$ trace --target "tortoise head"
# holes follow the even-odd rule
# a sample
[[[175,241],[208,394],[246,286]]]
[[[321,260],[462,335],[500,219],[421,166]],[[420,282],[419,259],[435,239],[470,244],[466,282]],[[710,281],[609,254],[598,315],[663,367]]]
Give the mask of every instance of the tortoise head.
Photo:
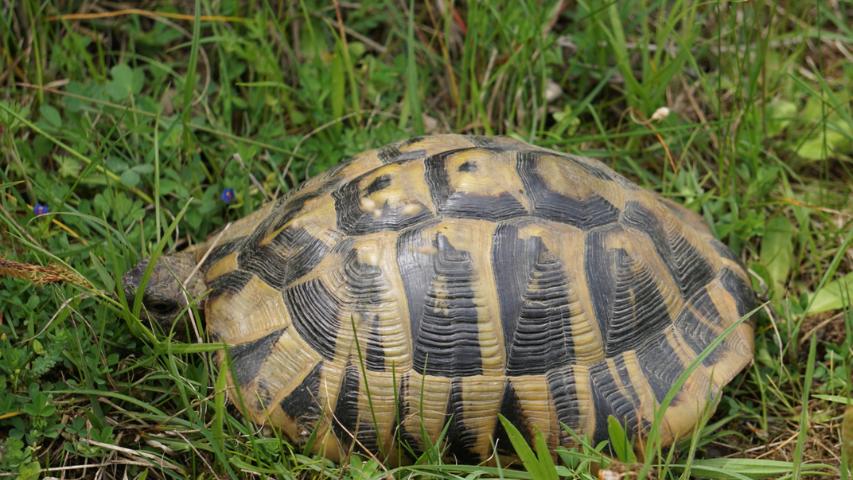
[[[205,290],[205,285],[201,273],[196,270],[197,261],[193,253],[185,251],[159,257],[154,267],[143,292],[143,310],[150,318],[158,323],[167,331],[172,327],[175,322],[186,316],[177,317],[184,311],[188,301],[202,296]],[[123,276],[123,283],[128,302],[132,302],[139,289],[144,273],[148,267],[150,261],[146,258]]]

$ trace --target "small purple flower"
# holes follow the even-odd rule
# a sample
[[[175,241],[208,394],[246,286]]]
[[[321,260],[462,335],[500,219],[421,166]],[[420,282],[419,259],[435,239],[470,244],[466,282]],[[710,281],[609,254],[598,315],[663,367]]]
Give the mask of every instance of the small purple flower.
[[[223,202],[227,204],[234,200],[235,196],[235,191],[231,188],[224,188],[220,195],[220,198]]]
[[[35,216],[41,216],[46,214],[49,213],[49,209],[48,205],[39,203],[40,202],[36,202],[33,208],[33,212]]]

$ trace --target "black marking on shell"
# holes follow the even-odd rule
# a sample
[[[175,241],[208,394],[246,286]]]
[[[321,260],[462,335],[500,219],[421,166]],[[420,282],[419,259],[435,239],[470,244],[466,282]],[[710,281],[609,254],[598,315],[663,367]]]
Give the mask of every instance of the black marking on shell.
[[[305,229],[288,227],[283,230],[272,240],[272,244],[282,251],[287,252],[287,264],[283,269],[283,279],[280,283],[285,286],[313,270],[330,250],[322,241],[309,234]]]
[[[306,203],[324,194],[333,185],[338,181],[333,177],[325,184],[314,190],[303,191],[299,190],[293,194],[278,201],[271,214],[252,234],[260,233],[262,237],[266,235],[268,231],[277,230],[284,226],[295,218],[299,214],[303,211]],[[263,223],[270,222],[269,228],[263,228]]]
[[[433,243],[436,253],[432,255],[428,254],[425,262],[418,265],[412,265],[412,260],[423,259],[419,254],[406,250],[412,246],[403,241],[403,250],[398,250],[398,261],[409,301],[413,338],[413,368],[417,373],[449,377],[478,375],[482,373],[476,295],[473,286],[474,266],[469,252],[456,249],[443,234],[437,234]],[[414,296],[423,291],[424,296]]]
[[[379,329],[379,316],[375,312],[389,303],[393,294],[389,291],[389,287],[379,267],[371,264],[359,262],[357,250],[351,249],[346,255],[343,265],[343,294],[346,304],[346,309],[362,322],[368,322],[367,345],[361,347],[366,354],[363,360],[368,370],[373,371],[384,371],[385,365],[384,350],[381,331]],[[347,325],[343,328],[352,329],[351,325]]]
[[[355,244],[355,237],[343,237],[331,248],[331,252],[338,255],[343,256],[349,255],[353,248]]]
[[[532,270],[526,292],[523,296],[519,321],[508,356],[507,375],[544,374],[551,368],[571,363],[574,358],[571,318],[568,296],[568,285],[559,260],[543,249]]]
[[[499,304],[505,352],[510,351],[520,315],[522,304],[520,300],[526,289],[527,282],[534,258],[530,250],[536,246],[529,240],[519,240],[518,235],[518,227],[513,224],[501,224],[496,229],[493,237],[492,254],[492,263]]]
[[[401,163],[424,158],[426,155],[426,150],[421,149],[402,152],[399,147],[404,147],[416,142],[412,141],[407,141],[390,145],[379,150],[378,157],[384,164],[397,163]]]
[[[382,175],[375,178],[365,189],[364,195],[368,196],[376,192],[384,189],[388,187],[391,183],[391,179],[389,175]]]
[[[309,430],[313,429],[316,422],[320,417],[321,411],[321,407],[319,400],[321,374],[323,365],[322,362],[318,362],[295,389],[283,399],[281,400],[280,405],[282,411],[294,420],[299,428]]]
[[[211,249],[204,261],[200,269],[202,273],[206,273],[210,268],[214,264],[218,261],[237,250],[241,247],[246,237],[238,237],[221,244]]]
[[[210,293],[207,299],[212,300],[225,293],[232,294],[239,293],[253,276],[253,272],[243,268],[246,263],[252,264],[254,262],[248,261],[259,247],[259,242],[270,230],[283,212],[287,202],[283,199],[279,199],[273,208],[271,214],[264,218],[250,235],[233,239],[213,249],[201,267],[202,272],[205,273],[213,266],[215,262],[234,252],[238,252],[238,265],[236,269],[220,276],[209,282]],[[240,257],[244,257],[243,263],[240,262]]]
[[[232,252],[237,251],[237,268],[212,280],[209,285],[211,292],[208,298],[213,299],[225,293],[239,293],[254,275],[273,287],[280,290],[288,284],[313,269],[328,252],[328,247],[301,228],[285,228],[267,245],[260,245],[260,241],[273,229],[272,224],[277,221],[275,214],[271,214],[248,236],[223,245],[224,249],[215,253],[221,258]],[[206,260],[204,268],[208,269],[214,264]]]
[[[374,453],[381,453],[379,449],[379,441],[376,429],[371,420],[369,421],[365,421],[359,422],[357,429],[356,436],[359,446],[364,448],[359,448],[359,450]]]
[[[495,270],[502,306],[508,305],[506,315],[518,315],[514,318],[505,318],[502,310],[502,324],[507,326],[504,331],[507,360],[506,372],[508,376],[543,374],[552,368],[572,363],[574,356],[571,319],[568,294],[568,283],[563,271],[563,265],[557,257],[547,250],[541,238],[533,237],[526,240],[515,240],[516,246],[506,253],[498,243],[493,259],[495,266],[502,265]],[[521,280],[521,295],[511,299],[508,294],[517,290],[510,285],[507,292],[500,288],[514,280]],[[519,257],[498,259],[497,255],[521,253]],[[505,229],[501,235],[512,234],[512,229]],[[499,277],[505,274],[506,278]],[[508,243],[512,242],[511,236]]]
[[[665,335],[658,335],[637,350],[637,355],[641,369],[658,402],[662,401],[669,390],[675,383],[678,377],[684,370],[684,366]]]
[[[390,163],[394,161],[401,155],[401,151],[399,149],[399,144],[393,144],[380,148],[378,154],[378,158],[384,163]]]
[[[396,246],[397,258],[397,263],[404,288],[412,334],[416,335],[419,331],[428,289],[433,275],[432,256],[424,250],[429,246],[422,237],[423,232],[419,227],[404,232],[398,237]]]
[[[457,153],[468,150],[469,149],[451,149],[431,156],[424,160],[425,180],[429,187],[433,202],[438,211],[452,193],[447,172],[445,166],[447,158]]]
[[[700,354],[714,338],[714,332],[700,321],[700,320],[686,304],[675,320],[675,325],[676,329],[695,353]],[[709,366],[714,364],[717,356],[716,350],[703,361],[704,365]]]
[[[476,162],[470,161],[466,161],[459,165],[458,170],[460,172],[473,172],[478,170],[478,166]]]
[[[575,374],[572,366],[567,366],[550,370],[546,375],[546,380],[548,385],[550,396],[554,405],[559,423],[564,424],[579,434],[580,422],[580,401],[577,395]],[[568,436],[560,425],[561,437],[565,439]]]
[[[425,175],[425,180],[429,187],[436,210],[440,211],[452,193],[448,175],[445,166],[446,161],[448,157],[460,151],[458,150],[450,150],[428,157],[424,162]]]
[[[585,272],[599,330],[604,335],[607,330],[609,314],[612,309],[612,279],[610,263],[610,256],[605,244],[607,232],[601,231],[593,231],[588,234],[585,243]]]
[[[382,335],[379,326],[379,316],[374,316],[371,322],[366,351],[365,365],[368,370],[373,371],[385,371],[385,356]]]
[[[473,429],[466,427],[464,420],[464,399],[462,385],[462,380],[459,378],[454,378],[451,382],[451,388],[447,406],[446,418],[449,423],[447,431],[448,453],[460,463],[471,464],[479,463],[479,455],[473,451],[477,442],[477,432]]]
[[[524,215],[528,213],[522,204],[510,194],[506,192],[493,196],[475,194],[452,190],[446,168],[446,159],[461,150],[451,150],[428,158],[424,162],[426,182],[429,186],[435,208],[440,214],[457,218],[465,218],[482,219],[494,221],[502,220]]]
[[[511,383],[507,378],[505,385],[499,413],[503,416],[514,426],[519,430],[526,439],[533,439],[533,433],[528,421],[524,414],[523,407]],[[497,445],[497,452],[504,455],[510,455],[515,453],[512,444],[506,431],[499,419],[495,424],[495,428],[493,434],[493,438]]]
[[[630,400],[635,407],[635,409],[639,407],[640,403],[639,395],[638,395],[630,378],[630,375],[625,360],[624,354],[619,354],[614,359],[614,365],[619,376],[619,379]]]
[[[357,250],[351,248],[347,253],[343,263],[344,280],[346,284],[346,294],[354,309],[360,311],[369,311],[369,307],[382,302],[382,297],[386,286],[384,282],[381,269],[375,265],[359,261]]]
[[[605,345],[606,355],[611,356],[635,348],[647,338],[660,334],[672,322],[667,309],[667,305],[656,285],[655,279],[648,268],[637,260],[631,258],[624,250],[618,249],[611,252],[615,257],[611,264],[616,267],[612,273],[612,302],[613,308],[609,313]]]
[[[319,279],[313,279],[302,283],[296,284],[286,289],[284,293],[284,300],[292,319],[294,326],[301,337],[316,351],[324,358],[328,360],[334,360],[337,335],[341,327],[340,316],[341,306],[340,302]]]
[[[744,316],[756,308],[758,304],[756,296],[751,287],[738,275],[728,268],[723,268],[721,275],[721,283],[725,290],[732,296],[735,301],[737,311],[740,316]]]
[[[406,207],[399,205],[391,205],[387,202],[383,204],[377,214],[361,210],[361,193],[358,186],[361,176],[343,185],[332,193],[334,199],[338,229],[348,235],[360,235],[387,230],[398,231],[432,217],[431,211],[420,202],[416,201],[410,203],[418,208],[407,211]]]
[[[239,270],[249,272],[255,275],[269,285],[278,290],[282,289],[286,283],[288,275],[288,268],[291,262],[291,260],[280,254],[278,249],[270,245],[242,249],[238,256],[238,266]]]
[[[404,140],[401,142],[401,146],[408,146],[420,142],[426,138],[428,138],[422,135],[416,135]]]
[[[509,193],[504,192],[497,196],[492,196],[472,194],[468,194],[461,192],[455,192],[439,208],[440,213],[450,217],[480,219],[495,221],[508,219],[528,214],[522,204]]]
[[[493,137],[476,135],[467,135],[466,137],[469,142],[476,147],[489,150],[495,152],[507,151],[512,150],[517,150],[521,143],[508,138]]]
[[[609,438],[607,420],[608,416],[613,416],[621,423],[630,438],[638,429],[636,407],[630,398],[626,397],[621,391],[617,383],[610,372],[607,362],[603,361],[590,367],[590,385],[595,411],[595,428],[593,436],[595,444]]]
[[[576,199],[550,189],[545,181],[537,171],[537,165],[540,159],[541,153],[533,151],[518,152],[517,170],[525,186],[526,191],[533,207],[533,214],[544,219],[565,223],[586,230],[599,226],[608,224],[618,220],[619,210],[603,197],[595,194],[586,199]]]
[[[691,298],[698,290],[712,281],[715,273],[712,267],[693,245],[686,238],[675,230],[667,231],[662,224],[658,217],[638,202],[628,202],[622,216],[622,224],[645,233],[650,237],[657,252],[671,273],[685,299]]]
[[[280,290],[312,270],[328,252],[328,247],[321,241],[312,236],[305,229],[287,227],[274,237],[269,245],[246,248],[241,251],[238,257],[239,269],[253,273],[266,283],[276,289]]]
[[[702,316],[709,322],[713,324],[717,323],[723,317],[714,303],[709,292],[708,287],[704,287],[692,298],[688,302]]]
[[[224,294],[235,294],[240,292],[252,277],[252,273],[240,270],[233,270],[216,278],[209,282],[208,286],[210,291],[206,301],[210,301],[215,298]]]
[[[252,381],[257,375],[260,368],[271,352],[273,347],[285,330],[284,328],[275,331],[259,339],[247,343],[231,346],[229,350],[233,367],[233,371],[236,382],[239,386],[244,387]]]
[[[623,249],[605,249],[605,239],[608,232],[594,231],[587,236],[585,270],[596,318],[605,343],[605,354],[609,357],[636,348],[648,339],[657,335],[672,322],[662,295],[656,285],[654,277],[649,269],[637,259],[633,258]]]
[[[359,399],[359,369],[357,365],[350,363],[344,368],[343,377],[334,410],[334,418],[332,424],[332,430],[340,442],[347,448],[352,444],[353,435],[356,435],[356,426],[358,425],[359,409],[358,401]]]
[[[478,147],[491,147],[496,145],[496,143],[491,137],[478,135],[467,135],[466,138],[474,145]]]
[[[685,341],[697,355],[699,354],[713,342],[717,336],[717,332],[696,316],[690,306],[685,305],[675,322],[675,326]],[[707,288],[703,288],[689,303],[706,322],[716,323],[720,320],[721,316],[709,294]],[[721,355],[725,350],[725,344],[721,344],[718,348],[709,354],[702,363],[707,366],[712,366],[718,362]]]
[[[710,239],[709,241],[711,245],[718,254],[722,257],[730,260],[739,264],[741,264],[739,260],[728,246],[720,241],[716,239]]]

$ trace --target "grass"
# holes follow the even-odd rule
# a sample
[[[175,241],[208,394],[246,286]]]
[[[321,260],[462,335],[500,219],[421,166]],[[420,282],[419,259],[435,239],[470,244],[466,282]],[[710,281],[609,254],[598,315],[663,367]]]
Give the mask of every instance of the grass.
[[[470,3],[365,0],[359,3],[229,1],[143,2],[136,11],[122,11],[113,3],[4,2],[0,8],[0,260],[0,291],[0,477],[139,478],[382,478],[386,476],[444,478],[596,478],[605,472],[650,478],[850,478],[851,438],[842,446],[841,432],[853,374],[853,137],[850,2],[599,1]],[[518,468],[444,464],[436,454],[419,465],[394,469],[355,455],[338,465],[302,453],[272,431],[263,434],[225,405],[214,345],[176,344],[134,315],[140,307],[122,300],[118,280],[138,259],[198,240],[354,153],[416,134],[446,131],[513,135],[547,147],[597,157],[624,174],[704,215],[718,237],[738,252],[769,301],[756,320],[756,362],[726,389],[716,412],[674,449],[631,450],[620,443],[621,427],[611,424],[615,457],[602,444],[557,451],[557,465],[541,454],[541,445],[515,445],[525,462]],[[227,204],[219,199],[224,188],[233,188],[236,200]],[[35,204],[48,206],[49,214],[34,216]]]

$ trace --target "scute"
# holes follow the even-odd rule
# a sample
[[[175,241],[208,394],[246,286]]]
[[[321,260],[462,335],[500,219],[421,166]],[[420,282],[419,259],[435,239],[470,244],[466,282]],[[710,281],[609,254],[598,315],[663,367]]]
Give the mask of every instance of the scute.
[[[211,292],[205,305],[209,332],[230,347],[232,379],[245,402],[237,402],[255,421],[279,427],[297,443],[313,438],[314,450],[335,460],[354,450],[366,450],[392,463],[407,462],[430,446],[447,426],[448,455],[460,461],[475,462],[513,452],[497,414],[501,413],[528,437],[542,431],[550,446],[574,444],[565,426],[596,441],[607,440],[607,416],[615,416],[633,437],[643,433],[674,381],[719,334],[754,309],[755,300],[745,271],[725,245],[715,239],[699,215],[638,187],[597,160],[549,151],[513,139],[455,135],[437,135],[411,139],[362,153],[214,236],[200,269]],[[705,406],[752,358],[752,326],[745,321],[690,375],[663,418],[666,443],[691,431]]]

